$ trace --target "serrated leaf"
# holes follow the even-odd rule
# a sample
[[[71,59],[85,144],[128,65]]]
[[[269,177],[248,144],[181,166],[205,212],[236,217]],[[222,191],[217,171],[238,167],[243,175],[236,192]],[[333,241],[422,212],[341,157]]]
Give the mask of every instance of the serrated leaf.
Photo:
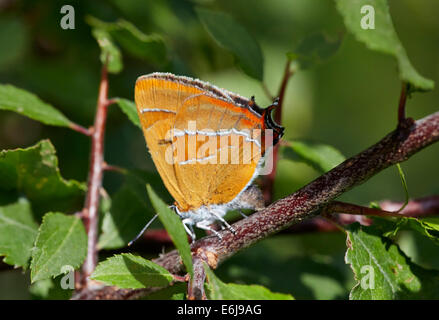
[[[291,141],[288,146],[284,146],[282,155],[284,158],[289,159],[295,161],[300,161],[304,162],[308,164],[317,170],[321,173],[324,173],[332,169],[345,160],[345,158],[338,150],[331,146],[323,144],[299,141]]]
[[[192,257],[190,247],[188,241],[187,235],[184,229],[181,219],[159,198],[150,185],[147,185],[147,191],[153,206],[158,214],[160,220],[164,226],[176,247],[179,253],[188,273],[192,276],[193,274],[193,268]]]
[[[348,244],[345,261],[351,265],[358,283],[351,291],[350,298],[355,300],[364,299],[439,299],[439,271],[433,270],[426,270],[416,265],[402,252],[398,246],[387,238],[383,237],[380,231],[374,227],[366,227],[356,223],[351,225],[347,228]]]
[[[97,41],[100,47],[101,51],[100,59],[102,64],[107,64],[107,68],[108,72],[113,73],[118,73],[123,69],[123,64],[121,54],[119,48],[114,44],[110,34],[106,31],[95,27],[92,31],[93,35]]]
[[[77,216],[67,216],[61,213],[56,213],[50,212],[45,215],[41,224],[32,254],[31,271],[31,280],[32,282],[53,277],[62,274],[64,266],[70,266],[76,269],[82,264],[86,256],[87,250],[87,238],[82,221]]]
[[[294,52],[287,54],[287,57],[291,60],[296,60],[299,64],[301,69],[307,69],[317,64],[322,63],[328,59],[337,52],[342,42],[342,36],[332,39],[321,33],[316,33],[302,39],[294,51]]]
[[[35,95],[27,91],[8,84],[0,84],[0,110],[7,110],[15,112],[48,125],[67,127],[71,127],[71,121],[68,119],[59,111],[52,106],[44,102]]]
[[[121,98],[119,98],[118,100],[117,98],[117,103],[121,109],[127,116],[132,123],[140,128],[141,128],[141,126],[136,107],[135,103],[129,100]]]
[[[226,284],[216,277],[212,270],[208,266],[206,263],[204,266],[208,282],[207,287],[208,288],[207,293],[209,299],[214,300],[292,300],[294,299],[290,294],[274,293],[265,287],[258,285],[243,285],[230,283]]]
[[[27,268],[29,260],[31,256],[31,252],[38,230],[38,226],[34,220],[29,202],[25,198],[21,198],[15,203],[0,207],[0,256],[5,256],[2,262],[18,267]]]
[[[130,254],[119,254],[121,255],[116,255],[98,264],[95,270],[91,276],[92,279],[100,281],[108,285],[113,285],[122,288],[136,289],[140,288],[157,287],[161,287],[170,284],[173,280],[173,276],[164,268],[152,262],[141,257]]]
[[[249,34],[247,30],[243,27],[233,18],[227,14],[202,8],[197,8],[196,11],[200,20],[208,32],[217,42],[220,46],[232,52],[237,59],[240,66],[247,75],[261,81],[263,80],[263,57],[261,49],[257,41]]]
[[[123,19],[120,19],[115,22],[110,23],[102,21],[93,17],[89,16],[86,19],[87,23],[96,28],[107,31],[116,42],[126,51],[135,57],[149,61],[158,64],[162,64],[167,60],[166,51],[166,47],[162,37],[157,34],[146,34],[141,31],[131,23]]]
[[[48,211],[69,211],[76,210],[82,205],[85,188],[86,189],[85,185],[73,180],[66,180],[61,177],[58,166],[58,160],[53,146],[49,140],[42,140],[35,145],[25,149],[4,150],[0,152],[0,193],[5,192],[15,192],[24,195],[32,204],[33,211],[39,216]]]
[[[339,12],[343,17],[347,29],[354,34],[357,39],[365,44],[370,49],[387,54],[392,55],[397,60],[399,72],[401,80],[412,84],[415,90],[421,90],[426,91],[434,89],[434,82],[420,75],[411,64],[405,50],[400,41],[394,28],[389,10],[388,4],[386,0],[336,0],[336,6]],[[366,24],[370,25],[371,21],[367,19],[372,14],[369,8],[374,8],[374,29],[362,28],[362,18],[364,26]]]

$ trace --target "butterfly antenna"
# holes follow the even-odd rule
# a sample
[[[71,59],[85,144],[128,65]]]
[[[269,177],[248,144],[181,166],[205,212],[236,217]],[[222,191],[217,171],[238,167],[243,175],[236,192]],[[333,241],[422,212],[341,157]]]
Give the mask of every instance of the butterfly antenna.
[[[146,230],[158,216],[158,214],[155,214],[143,228],[137,236],[132,240],[128,243],[128,246],[130,246],[143,235]]]

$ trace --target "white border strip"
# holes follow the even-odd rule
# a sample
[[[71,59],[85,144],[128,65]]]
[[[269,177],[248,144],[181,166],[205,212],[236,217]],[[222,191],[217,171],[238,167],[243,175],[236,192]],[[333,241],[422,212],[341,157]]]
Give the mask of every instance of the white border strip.
[[[200,134],[198,135],[215,136],[224,136],[229,135],[233,133],[244,136],[246,137],[246,141],[255,143],[260,149],[261,147],[260,141],[256,139],[252,139],[249,134],[246,133],[235,129],[236,128],[233,128],[228,130],[214,131],[208,131],[210,132],[200,130],[192,131],[190,131],[186,129],[183,130],[179,129],[174,129],[173,133],[174,137],[181,137],[186,135],[195,135]]]

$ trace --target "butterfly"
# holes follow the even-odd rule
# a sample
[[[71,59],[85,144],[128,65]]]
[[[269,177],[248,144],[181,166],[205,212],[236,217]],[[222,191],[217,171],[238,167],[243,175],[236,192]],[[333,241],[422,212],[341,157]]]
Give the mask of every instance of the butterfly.
[[[195,240],[193,226],[220,235],[211,225],[219,221],[231,231],[234,230],[223,218],[227,211],[235,209],[246,209],[259,210],[265,206],[261,190],[252,183],[257,176],[264,162],[264,157],[268,149],[275,145],[283,135],[285,129],[274,122],[270,112],[278,105],[277,101],[265,109],[260,108],[255,102],[254,97],[247,99],[236,94],[202,81],[184,76],[177,76],[170,73],[152,73],[138,78],[135,87],[135,103],[146,143],[156,168],[169,192],[175,201],[172,207],[180,217],[187,233]]]

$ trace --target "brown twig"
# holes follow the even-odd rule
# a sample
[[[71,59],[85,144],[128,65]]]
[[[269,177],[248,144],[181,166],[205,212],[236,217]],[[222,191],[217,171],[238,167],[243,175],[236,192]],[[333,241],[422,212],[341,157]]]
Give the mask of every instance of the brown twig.
[[[191,246],[193,252],[200,250],[208,252],[214,261],[208,264],[212,267],[252,244],[294,224],[316,216],[321,209],[336,198],[354,187],[363,183],[373,176],[392,165],[405,161],[414,154],[433,143],[439,141],[439,111],[415,122],[404,130],[396,129],[374,145],[355,156],[348,159],[333,169],[289,196],[278,201],[258,212],[233,224],[235,235],[226,230],[220,231],[222,241],[215,237],[206,237],[194,242]],[[174,250],[152,261],[164,267],[172,273],[177,274],[182,272],[183,266],[177,251]],[[114,298],[122,298],[119,292],[115,291]],[[137,295],[143,295],[139,291]]]
[[[281,232],[292,234],[298,234],[314,232],[335,232],[340,230],[335,227],[333,223],[329,223],[327,220],[319,216],[314,217],[314,218],[306,220],[302,223],[293,225]],[[370,225],[371,221],[367,216],[363,216],[347,214],[338,214],[336,218],[337,218],[337,222],[341,225],[347,225],[356,222],[358,222],[363,225]]]
[[[91,152],[90,165],[88,177],[88,188],[86,196],[84,208],[82,214],[84,225],[88,236],[87,255],[82,268],[82,285],[87,286],[88,282],[88,278],[94,270],[97,263],[98,254],[97,249],[97,237],[100,191],[102,184],[104,165],[104,145],[105,127],[108,107],[113,101],[108,99],[108,78],[106,64],[102,68],[95,121],[92,132],[91,141]]]
[[[206,300],[206,296],[205,292],[204,287],[206,276],[203,264],[204,259],[198,255],[193,256],[193,272],[194,276],[190,280],[188,285],[187,298],[189,300]]]
[[[273,147],[272,155],[273,159],[273,167],[271,173],[266,176],[263,181],[263,185],[262,190],[264,196],[264,200],[267,205],[271,203],[273,195],[274,181],[276,176],[277,168],[278,156],[279,144]],[[281,124],[283,103],[284,101],[287,86],[289,80],[293,73],[290,68],[291,62],[289,59],[286,64],[283,77],[279,91],[278,98],[279,98],[278,105],[275,111],[275,115],[274,119],[277,124]]]
[[[91,136],[93,133],[93,132],[92,128],[86,128],[80,125],[73,122],[70,122],[69,127],[73,130],[78,132],[87,136]]]
[[[402,217],[403,215],[399,213],[377,209],[378,208],[371,208],[353,204],[345,203],[346,202],[333,201],[328,204],[325,208],[323,208],[321,213],[322,215],[327,214],[337,213],[341,213],[353,215],[362,215],[382,217]]]
[[[412,200],[408,202],[408,203],[404,209],[400,211],[400,214],[411,217],[424,217],[436,214],[439,214],[439,195],[433,195],[435,196],[430,196]],[[380,207],[384,210],[391,211],[396,211],[401,207],[403,203],[399,202],[388,201],[384,201],[380,203]]]

